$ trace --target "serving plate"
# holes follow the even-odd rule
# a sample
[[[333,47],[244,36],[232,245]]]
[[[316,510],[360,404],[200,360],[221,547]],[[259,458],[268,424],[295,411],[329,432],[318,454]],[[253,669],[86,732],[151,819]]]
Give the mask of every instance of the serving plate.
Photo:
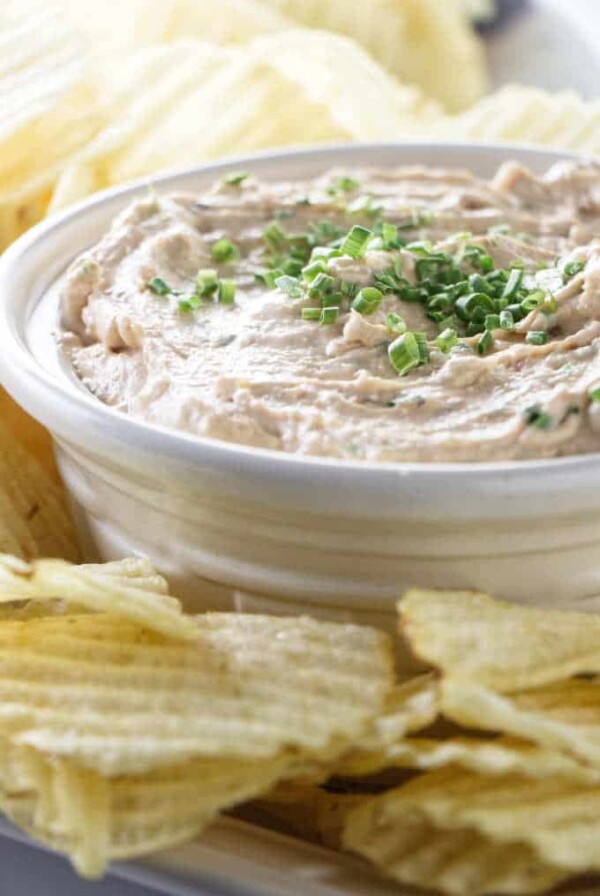
[[[214,825],[196,842],[158,854],[140,862],[114,865],[110,896],[120,896],[119,878],[147,887],[148,891],[178,896],[395,896],[412,896],[412,891],[387,884],[354,859],[233,819],[223,819]],[[489,36],[489,42],[495,85],[515,80],[552,88],[572,87],[591,97],[596,97],[600,74],[600,3],[596,0],[527,0],[522,12],[514,15],[502,30]],[[600,896],[600,886],[592,884],[562,890],[569,896]],[[0,821],[0,835],[21,842],[29,842],[26,837],[5,821]],[[74,879],[68,896],[93,896],[94,887]],[[11,889],[11,896],[17,896],[17,890]]]

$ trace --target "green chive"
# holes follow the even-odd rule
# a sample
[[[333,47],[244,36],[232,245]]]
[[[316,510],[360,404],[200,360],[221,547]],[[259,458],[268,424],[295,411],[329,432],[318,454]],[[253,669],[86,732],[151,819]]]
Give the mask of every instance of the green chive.
[[[514,319],[512,314],[509,310],[505,309],[500,312],[499,317],[500,327],[505,330],[512,330],[514,327]]]
[[[296,278],[286,275],[279,277],[274,281],[277,288],[286,293],[291,298],[295,299],[302,298],[305,294],[304,289],[300,281]]]
[[[364,287],[356,296],[351,305],[352,309],[364,315],[372,314],[379,306],[382,300],[383,296],[382,292],[378,289],[374,287]]]
[[[490,330],[485,330],[477,344],[477,349],[478,353],[482,355],[488,352],[493,345],[494,341]]]
[[[204,303],[200,297],[196,295],[189,296],[191,297],[178,300],[178,305],[179,311],[183,313],[190,313],[202,307]]]
[[[544,430],[549,429],[552,425],[553,421],[551,416],[540,408],[539,405],[534,405],[525,409],[524,413],[526,424]]]
[[[575,261],[566,264],[563,269],[563,276],[564,282],[567,282],[579,273],[585,268],[585,262],[581,261]]]
[[[389,330],[395,334],[400,335],[406,332],[406,324],[403,318],[395,312],[392,312],[387,315],[386,321],[386,325]]]
[[[485,329],[490,331],[498,329],[501,327],[500,318],[500,314],[489,314],[485,316],[484,325]]]
[[[335,323],[337,321],[339,314],[339,308],[335,306],[330,306],[322,309],[319,320],[322,325],[327,325]]]
[[[412,332],[406,332],[395,339],[388,347],[388,357],[393,367],[400,376],[404,376],[411,370],[420,365],[420,354],[419,345],[415,336]]]
[[[516,295],[523,279],[524,273],[523,268],[513,268],[502,294],[502,298],[513,299]]]
[[[235,300],[236,286],[234,280],[220,279],[218,286],[218,301],[222,304],[232,304]]]
[[[287,244],[287,237],[283,230],[279,226],[276,222],[271,222],[263,232],[262,237],[272,251],[277,252],[285,248]]]
[[[236,171],[238,172],[233,172],[227,175],[223,178],[223,183],[229,185],[236,186],[241,184],[245,180],[249,177],[249,173],[245,171]]]
[[[429,362],[430,358],[430,354],[426,334],[419,332],[414,332],[413,334],[417,343],[419,354],[419,359],[421,364],[425,364]]]
[[[447,353],[458,343],[458,335],[455,329],[451,328],[447,328],[439,334],[435,340],[436,345],[442,352]]]
[[[309,286],[308,293],[311,298],[317,298],[325,293],[329,290],[332,289],[335,284],[335,279],[331,276],[322,272],[317,275]]]
[[[525,299],[521,301],[521,307],[524,311],[529,312],[539,307],[545,299],[546,295],[542,290],[537,290],[528,294]]]
[[[303,268],[302,273],[304,279],[309,282],[313,281],[320,273],[325,273],[327,270],[327,265],[325,259],[319,258]]]
[[[308,321],[320,321],[322,312],[319,308],[308,307],[302,309],[301,314],[302,319]]]
[[[360,258],[365,252],[369,241],[373,236],[373,231],[359,225],[354,225],[350,231],[345,237],[340,247],[341,255],[347,255],[355,259]]]
[[[600,403],[600,387],[597,387],[588,392],[590,400],[594,403]]]
[[[226,263],[238,259],[240,256],[240,252],[233,242],[225,238],[221,238],[211,247],[211,254],[214,261],[218,263]]]
[[[172,289],[162,278],[158,277],[153,277],[147,285],[150,290],[157,295],[164,296],[168,295],[172,293]]]
[[[548,334],[544,331],[529,331],[526,336],[526,343],[539,346],[542,346],[546,344],[548,340]]]
[[[349,176],[339,176],[328,189],[327,191],[331,196],[341,192],[344,193],[352,192],[360,186],[359,181]]]
[[[198,295],[203,297],[212,295],[218,289],[218,280],[216,270],[212,269],[202,269],[198,271],[196,278],[196,291]]]

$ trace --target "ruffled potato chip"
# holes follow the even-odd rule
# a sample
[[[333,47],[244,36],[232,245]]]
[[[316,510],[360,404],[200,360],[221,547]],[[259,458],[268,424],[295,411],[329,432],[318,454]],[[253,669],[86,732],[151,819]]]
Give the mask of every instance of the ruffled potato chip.
[[[438,668],[444,675],[453,679],[472,682],[499,692],[529,688],[563,679],[574,674],[600,672],[600,615],[586,614],[521,606],[497,600],[481,593],[465,592],[412,590],[405,595],[398,605],[401,630],[409,645],[418,658]]]
[[[347,815],[343,837],[345,846],[369,859],[384,873],[400,882],[438,889],[449,894],[476,896],[487,893],[536,893],[550,888],[574,875],[600,870],[600,788],[551,777],[531,779],[519,775],[481,776],[452,766],[420,776],[405,785],[373,798]]]

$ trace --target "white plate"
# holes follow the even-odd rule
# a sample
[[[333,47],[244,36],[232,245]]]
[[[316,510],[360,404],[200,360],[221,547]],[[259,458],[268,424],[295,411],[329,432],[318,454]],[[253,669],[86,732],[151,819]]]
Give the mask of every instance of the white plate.
[[[158,854],[145,861],[115,866],[114,873],[122,878],[174,896],[407,896],[411,891],[390,886],[369,872],[367,868],[353,859],[236,820],[224,819],[215,825],[197,842]],[[489,37],[494,84],[518,81],[552,89],[573,88],[590,98],[597,98],[600,75],[600,0],[529,0],[526,10],[509,21],[502,31]],[[562,891],[563,896],[600,896],[600,887],[593,885]],[[0,835],[23,841],[27,839],[6,822],[0,821]],[[82,893],[89,889],[82,885]]]

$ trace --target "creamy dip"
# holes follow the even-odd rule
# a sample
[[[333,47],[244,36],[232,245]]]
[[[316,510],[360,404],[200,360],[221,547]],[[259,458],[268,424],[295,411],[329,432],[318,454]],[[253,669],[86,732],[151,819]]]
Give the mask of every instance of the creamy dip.
[[[463,171],[420,168],[332,171],[310,182],[266,183],[242,174],[224,179],[203,195],[147,196],[126,208],[99,243],[71,264],[62,291],[62,342],[79,379],[99,400],[138,419],[201,436],[299,454],[381,461],[481,461],[550,457],[600,451],[600,165],[560,162],[539,178],[510,161],[488,182]]]

